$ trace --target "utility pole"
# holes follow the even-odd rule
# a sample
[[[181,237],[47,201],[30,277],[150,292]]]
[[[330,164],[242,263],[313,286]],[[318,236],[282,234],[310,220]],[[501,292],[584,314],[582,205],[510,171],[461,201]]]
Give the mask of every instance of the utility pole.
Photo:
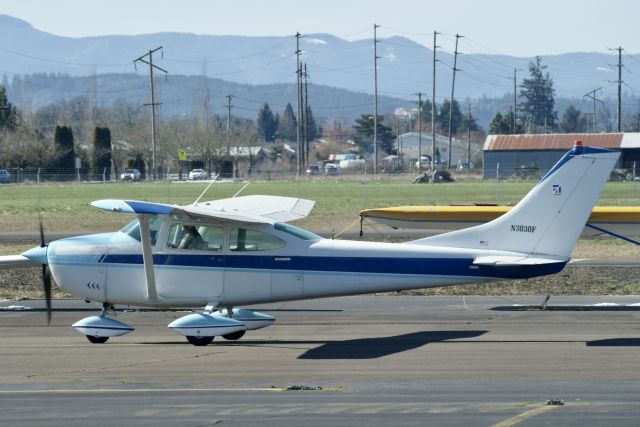
[[[434,30],[433,39],[433,62],[432,85],[432,150],[431,169],[433,175],[435,172],[436,144],[435,118],[436,106],[436,61],[437,63],[436,54],[436,50],[439,46],[438,47],[436,43],[438,32]]]
[[[514,68],[513,85],[514,96],[513,113],[511,118],[512,124],[512,134],[516,134],[517,120],[517,106],[518,108],[517,101],[517,72],[519,71],[523,71],[522,69],[518,69]]]
[[[309,75],[307,71],[307,64],[305,61],[304,66],[304,119],[304,130],[305,152],[305,165],[309,165],[309,144],[308,111],[308,81]]]
[[[616,65],[618,68],[618,80],[613,82],[617,83],[618,87],[617,112],[617,132],[620,133],[621,131],[621,89],[623,81],[622,80],[622,73],[621,75],[623,64],[622,66],[621,54],[624,49],[621,46],[616,48],[611,48],[608,50],[617,51],[618,53],[618,64]]]
[[[378,111],[378,104],[377,81],[377,61],[379,58],[377,55],[377,31],[378,25],[374,23],[373,27],[374,35],[374,125],[373,136],[374,154],[373,173],[377,175],[378,165],[378,152],[377,131],[378,127],[377,123]]]
[[[422,164],[422,105],[423,107],[422,101],[422,97],[423,93],[419,91],[416,95],[418,96],[418,132],[419,136],[418,153],[419,154],[418,159],[418,174],[421,174]]]
[[[448,152],[447,169],[450,169],[451,165],[452,153],[452,114],[453,110],[454,96],[455,80],[456,72],[459,71],[456,67],[457,63],[458,48],[458,44],[459,38],[464,37],[456,33],[455,38],[456,36],[454,55],[453,75],[452,80],[451,98],[450,103],[449,113],[448,134]]]
[[[231,166],[232,178],[236,178],[236,172],[235,167],[236,165],[234,160],[231,156],[231,117],[232,101],[233,95],[226,95],[227,101],[226,107],[227,111],[226,136],[227,155],[227,159],[231,161]],[[240,153],[236,152],[236,156]]]
[[[153,73],[154,69],[158,69],[166,74],[169,74],[166,70],[153,64],[153,53],[154,53],[162,49],[162,45],[157,48],[150,50],[145,54],[133,61],[135,68],[138,61],[149,65],[150,79],[151,102],[143,104],[145,106],[151,106],[152,111],[151,120],[151,135],[152,139],[151,150],[151,157],[152,179],[155,180],[157,172],[156,167],[156,141],[155,106],[163,104],[155,102],[154,78]],[[148,61],[143,58],[148,57]]]
[[[469,102],[468,107],[468,131],[467,152],[467,168],[470,169],[471,167],[470,159],[471,151],[471,105]]]
[[[302,166],[301,139],[301,113],[302,109],[301,100],[301,71],[300,56],[301,52],[299,45],[300,38],[303,37],[298,31],[295,36],[296,38],[296,73],[297,81],[296,85],[297,95],[297,109],[296,132],[296,143],[297,141],[296,157],[297,161],[296,174],[297,179],[299,179],[301,174]]]
[[[598,88],[591,91],[584,95],[583,94],[583,98],[589,98],[593,100],[593,108],[592,133],[596,133],[596,102],[599,102],[604,103],[603,101],[597,100],[596,94],[597,92],[602,90],[602,88]]]
[[[233,95],[226,95],[227,101],[226,110],[227,108],[227,118],[226,129],[227,149],[227,155],[230,156],[231,131],[231,117],[232,101]]]

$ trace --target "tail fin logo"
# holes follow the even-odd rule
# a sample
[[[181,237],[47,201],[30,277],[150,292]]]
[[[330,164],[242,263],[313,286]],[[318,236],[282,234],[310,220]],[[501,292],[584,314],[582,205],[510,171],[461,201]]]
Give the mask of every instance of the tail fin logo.
[[[561,185],[552,185],[552,193],[555,195],[562,195],[562,190]]]

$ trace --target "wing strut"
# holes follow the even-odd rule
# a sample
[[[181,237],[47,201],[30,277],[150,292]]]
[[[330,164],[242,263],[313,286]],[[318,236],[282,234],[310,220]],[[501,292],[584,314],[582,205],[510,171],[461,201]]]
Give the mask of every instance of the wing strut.
[[[149,221],[150,215],[143,215],[137,215],[140,225],[140,229],[142,245],[142,251],[147,289],[147,295],[150,302],[154,302],[157,301],[157,294],[154,271],[153,255],[151,245],[149,227]]]
[[[608,234],[612,236],[628,242],[640,246],[640,242],[624,236],[594,225],[586,222],[585,226],[604,233]]]

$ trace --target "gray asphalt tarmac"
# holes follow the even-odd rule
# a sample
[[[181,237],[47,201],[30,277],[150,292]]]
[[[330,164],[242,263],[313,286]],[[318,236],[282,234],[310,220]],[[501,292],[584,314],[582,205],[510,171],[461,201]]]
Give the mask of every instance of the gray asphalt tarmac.
[[[165,327],[180,312],[120,312],[117,318],[136,327],[136,332],[95,346],[69,327],[75,321],[98,311],[80,312],[95,306],[77,301],[54,301],[54,307],[66,309],[55,313],[52,325],[47,328],[42,311],[0,311],[0,424],[16,426],[54,425],[75,426],[94,424],[105,426],[146,425],[161,426],[250,425],[374,425],[520,426],[547,425],[637,425],[640,414],[640,305],[640,297],[553,297],[546,312],[536,308],[543,298],[521,297],[354,297],[283,303],[256,307],[278,318],[272,327],[247,333],[239,342],[217,339],[208,347],[195,347]],[[0,306],[42,307],[42,301],[3,301]],[[546,405],[546,400],[560,400],[565,405]]]

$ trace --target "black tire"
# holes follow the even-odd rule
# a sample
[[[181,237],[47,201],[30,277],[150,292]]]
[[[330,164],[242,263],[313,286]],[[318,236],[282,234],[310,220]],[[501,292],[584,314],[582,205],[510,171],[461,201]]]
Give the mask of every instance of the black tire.
[[[91,343],[96,344],[101,344],[106,343],[109,337],[99,337],[90,335],[86,335],[87,338]]]
[[[186,337],[188,342],[195,346],[206,346],[208,345],[212,342],[214,338],[213,336],[207,337],[202,337],[188,336]]]
[[[243,337],[246,331],[247,330],[241,330],[239,331],[224,335],[222,335],[223,338],[227,340],[238,340],[242,337]]]

